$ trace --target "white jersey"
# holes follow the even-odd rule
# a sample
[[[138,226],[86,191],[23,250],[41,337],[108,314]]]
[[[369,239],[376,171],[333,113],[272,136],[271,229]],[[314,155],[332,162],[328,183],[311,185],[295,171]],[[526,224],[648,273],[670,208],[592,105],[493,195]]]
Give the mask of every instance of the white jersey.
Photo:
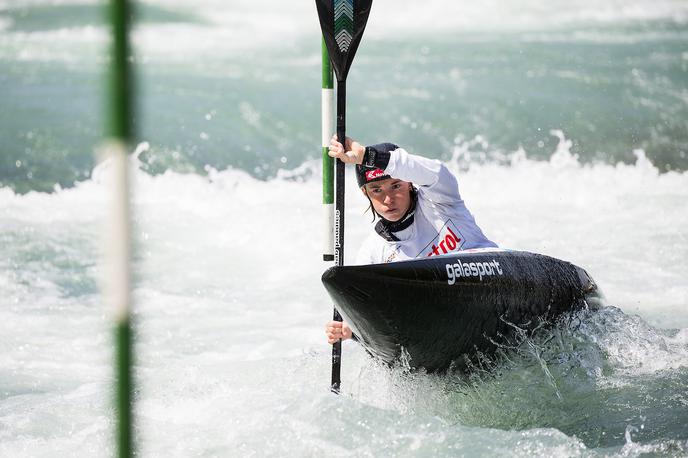
[[[454,251],[498,246],[486,237],[476,223],[474,218],[466,206],[460,195],[456,178],[441,162],[410,154],[402,148],[398,148],[392,152],[384,172],[394,178],[413,183],[418,190],[413,223],[405,229],[394,233],[396,241],[388,240],[376,232],[371,233],[360,249],[357,258],[357,264],[385,263],[444,254]]]

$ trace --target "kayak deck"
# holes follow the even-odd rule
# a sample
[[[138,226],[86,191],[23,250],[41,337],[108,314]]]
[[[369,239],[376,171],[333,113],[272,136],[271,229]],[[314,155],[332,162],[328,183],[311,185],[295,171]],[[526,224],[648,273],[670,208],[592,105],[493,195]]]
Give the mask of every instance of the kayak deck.
[[[445,370],[452,364],[460,367],[464,358],[478,351],[488,353],[494,350],[496,341],[512,332],[515,326],[526,330],[542,320],[550,320],[565,312],[597,305],[591,299],[600,296],[596,284],[583,269],[567,262],[543,255],[518,251],[492,250],[454,253],[448,255],[384,264],[332,267],[323,274],[322,281],[344,319],[352,328],[357,338],[372,355],[390,364],[399,358],[402,348],[407,351],[411,368],[424,368],[429,372]]]

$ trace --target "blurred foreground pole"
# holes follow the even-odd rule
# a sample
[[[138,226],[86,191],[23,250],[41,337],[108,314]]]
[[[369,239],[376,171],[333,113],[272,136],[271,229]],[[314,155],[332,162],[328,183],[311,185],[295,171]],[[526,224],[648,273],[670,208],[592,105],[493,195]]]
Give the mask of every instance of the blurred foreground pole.
[[[323,261],[334,261],[334,160],[328,154],[329,141],[334,133],[334,114],[333,112],[334,104],[333,74],[330,59],[324,39],[322,39],[322,111],[321,115],[322,123],[322,168],[323,184],[322,197],[326,223],[325,228],[325,242],[323,256]]]
[[[105,159],[111,162],[110,188],[112,205],[108,213],[105,243],[107,274],[105,281],[106,297],[113,312],[115,333],[116,425],[117,456],[130,457],[134,455],[133,421],[132,340],[132,330],[130,309],[131,273],[130,268],[131,248],[130,225],[128,155],[133,139],[133,106],[132,75],[130,63],[129,25],[132,16],[128,0],[111,0],[109,13],[112,25],[112,44],[109,77],[109,92],[108,96],[109,116],[106,141],[104,147]]]

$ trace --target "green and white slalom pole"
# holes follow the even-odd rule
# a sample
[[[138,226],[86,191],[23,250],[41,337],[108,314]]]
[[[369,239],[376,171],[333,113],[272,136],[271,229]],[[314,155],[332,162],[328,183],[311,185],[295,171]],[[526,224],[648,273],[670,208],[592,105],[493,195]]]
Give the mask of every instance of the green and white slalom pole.
[[[114,373],[115,379],[116,443],[118,458],[132,457],[135,451],[133,433],[133,391],[132,368],[133,353],[131,313],[131,277],[130,262],[132,249],[130,226],[128,155],[133,139],[133,81],[130,63],[131,52],[129,38],[129,33],[132,11],[128,0],[110,0],[109,11],[112,29],[111,61],[108,75],[109,79],[108,98],[109,117],[105,141],[101,148],[101,158],[110,162],[109,174],[110,206],[107,212],[105,235],[105,267],[104,290],[106,301],[113,312],[115,349]]]
[[[334,102],[333,73],[328,51],[324,39],[321,44],[322,50],[322,112],[321,116],[322,122],[322,167],[323,185],[322,196],[325,218],[326,222],[325,227],[325,236],[323,254],[323,261],[334,261],[334,160],[328,154],[330,139],[334,133]]]

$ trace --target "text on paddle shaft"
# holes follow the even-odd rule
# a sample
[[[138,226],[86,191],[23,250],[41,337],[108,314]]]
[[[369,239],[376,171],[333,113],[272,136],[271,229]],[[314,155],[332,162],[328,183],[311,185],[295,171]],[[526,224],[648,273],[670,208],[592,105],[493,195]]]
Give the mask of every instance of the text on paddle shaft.
[[[342,255],[341,250],[340,230],[341,222],[341,214],[339,210],[335,210],[334,227],[334,236],[335,254],[334,252],[335,258],[335,264],[340,266],[340,259]]]
[[[494,259],[489,262],[476,262],[464,263],[460,260],[453,264],[446,264],[446,270],[448,277],[447,283],[453,286],[459,277],[478,277],[481,282],[484,276],[502,275],[503,273],[498,262]]]

